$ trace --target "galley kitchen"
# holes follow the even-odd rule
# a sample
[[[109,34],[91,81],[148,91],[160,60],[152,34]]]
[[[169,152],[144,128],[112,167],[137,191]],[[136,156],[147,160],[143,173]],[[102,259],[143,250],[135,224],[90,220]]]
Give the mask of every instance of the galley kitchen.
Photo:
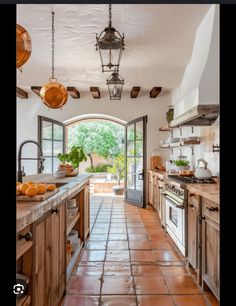
[[[26,4],[17,5],[16,37],[17,41],[17,158],[16,181],[17,236],[16,247],[16,283],[14,290],[17,305],[31,306],[116,305],[167,306],[220,305],[220,226],[219,119],[219,5],[211,4],[138,4]]]

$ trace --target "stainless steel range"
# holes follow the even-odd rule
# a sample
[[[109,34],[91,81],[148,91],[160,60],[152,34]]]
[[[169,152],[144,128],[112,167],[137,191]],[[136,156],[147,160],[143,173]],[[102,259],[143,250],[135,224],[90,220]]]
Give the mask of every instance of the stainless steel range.
[[[213,178],[205,180],[200,180],[193,177],[184,177],[176,175],[170,175],[165,181],[163,192],[162,194],[165,198],[165,217],[166,229],[169,234],[174,241],[181,252],[185,256],[187,256],[187,202],[188,196],[186,186],[186,184],[201,183],[206,184],[211,183],[215,183]]]

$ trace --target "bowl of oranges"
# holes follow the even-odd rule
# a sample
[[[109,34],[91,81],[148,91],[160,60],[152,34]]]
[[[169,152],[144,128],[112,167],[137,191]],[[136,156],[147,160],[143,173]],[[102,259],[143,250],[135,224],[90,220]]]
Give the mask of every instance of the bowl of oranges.
[[[56,185],[54,184],[36,183],[29,181],[31,182],[22,182],[24,183],[17,182],[16,185],[16,195],[19,196],[27,196],[31,198],[38,195],[42,195],[46,193],[48,191],[53,191],[56,189]]]

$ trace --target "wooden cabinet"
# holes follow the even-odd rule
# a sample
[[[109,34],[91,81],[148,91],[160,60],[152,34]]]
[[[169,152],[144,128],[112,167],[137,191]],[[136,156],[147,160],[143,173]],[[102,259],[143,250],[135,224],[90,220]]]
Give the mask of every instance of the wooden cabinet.
[[[54,306],[58,305],[64,292],[66,284],[66,243],[65,208],[65,202],[52,209],[48,212],[40,219],[34,223],[34,253],[33,276],[33,306]]]
[[[154,204],[153,191],[153,187],[154,181],[153,183],[154,176],[152,172],[150,170],[148,173],[148,203],[152,205]]]
[[[153,180],[153,205],[157,212],[160,214],[160,198],[159,181],[157,175],[154,175]]]
[[[202,201],[203,201],[202,205],[203,209],[202,214],[203,212],[202,221],[202,284],[204,289],[210,288],[217,298],[219,299],[220,281],[219,265],[220,259],[220,246],[219,242],[220,236],[219,223],[215,221],[219,220],[219,208],[217,204],[203,198]]]

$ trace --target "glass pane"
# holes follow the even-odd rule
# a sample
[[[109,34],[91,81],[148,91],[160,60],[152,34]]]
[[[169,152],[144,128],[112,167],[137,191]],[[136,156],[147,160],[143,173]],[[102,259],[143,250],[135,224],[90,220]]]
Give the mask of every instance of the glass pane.
[[[52,156],[52,141],[50,140],[44,140],[42,141],[42,145],[43,155],[46,156]]]
[[[141,140],[136,140],[136,156],[142,157],[143,155],[143,141]]]
[[[53,160],[53,172],[56,172],[58,169],[58,165],[59,167],[60,161],[57,159],[59,158],[54,157]]]
[[[134,162],[135,162],[134,158],[129,158],[128,156],[127,161],[127,172],[132,173],[130,172],[135,172],[135,167]]]
[[[56,154],[63,153],[63,142],[61,141],[54,141],[54,147],[53,151],[54,149],[53,155],[56,156],[58,155]]]
[[[43,163],[44,167],[43,173],[52,173],[52,158],[45,158],[44,165]]]
[[[127,176],[127,188],[132,189],[136,188],[134,187],[135,181],[135,175],[131,173],[128,173]]]
[[[55,140],[59,140],[63,141],[63,127],[59,125],[55,124],[53,125],[54,131],[53,129],[54,134],[54,138]]]
[[[143,137],[143,121],[140,121],[136,123],[136,139],[141,139],[142,141]]]
[[[178,224],[178,214],[176,210],[171,207],[169,207],[169,211],[170,219],[176,226],[177,228]]]
[[[143,165],[143,159],[141,158],[136,158],[136,172],[137,174],[142,173]]]
[[[42,121],[42,138],[52,139],[52,123],[47,121]]]
[[[127,140],[134,140],[134,124],[129,126],[127,128]]]
[[[141,180],[139,179],[139,175],[136,175],[136,190],[141,190],[142,192],[143,188],[143,180]]]
[[[127,156],[134,156],[135,152],[134,151],[134,141],[128,141],[127,146]]]

